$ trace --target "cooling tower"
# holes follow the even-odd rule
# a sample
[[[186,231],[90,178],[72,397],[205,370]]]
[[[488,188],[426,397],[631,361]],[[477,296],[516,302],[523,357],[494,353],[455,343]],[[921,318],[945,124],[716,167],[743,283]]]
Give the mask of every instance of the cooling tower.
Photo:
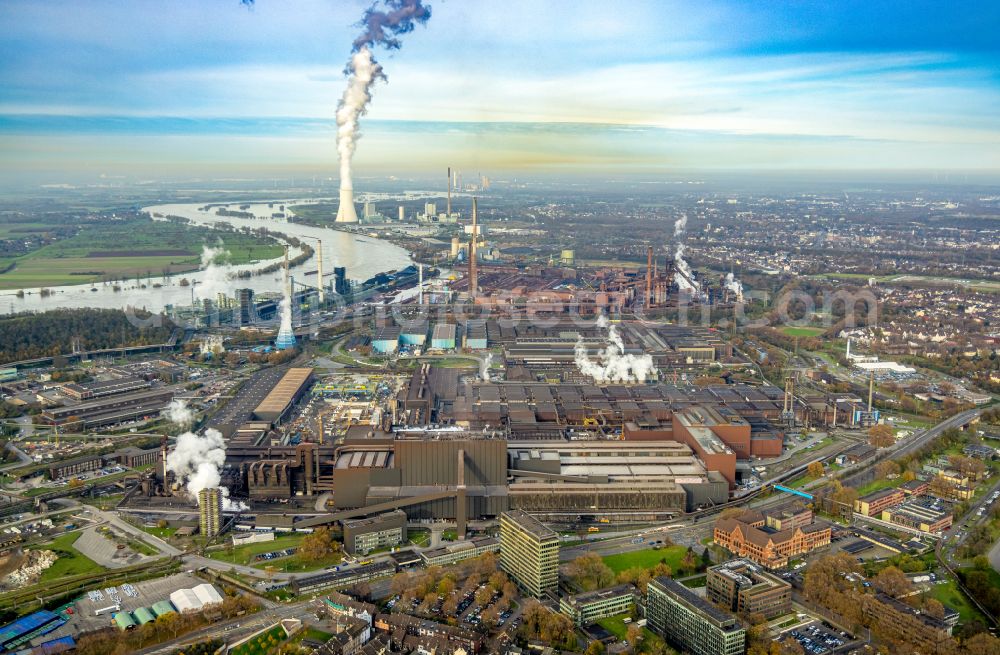
[[[353,189],[340,189],[340,200],[337,214],[335,222],[344,223],[357,223],[358,219],[353,199]]]

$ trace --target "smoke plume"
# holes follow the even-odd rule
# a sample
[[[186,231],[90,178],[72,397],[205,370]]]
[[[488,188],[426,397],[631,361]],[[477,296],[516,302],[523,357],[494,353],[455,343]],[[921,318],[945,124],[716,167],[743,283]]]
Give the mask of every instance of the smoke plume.
[[[192,424],[194,417],[193,411],[189,408],[184,400],[179,398],[174,398],[168,406],[165,412],[166,416],[169,421],[182,428],[187,428]]]
[[[232,276],[232,267],[227,261],[231,253],[220,244],[216,247],[203,246],[201,258],[201,265],[203,270],[202,279],[197,292],[198,297],[204,299],[215,299],[219,293],[224,293],[230,290],[230,280]]]
[[[168,455],[166,459],[167,470],[172,471],[180,482],[185,485],[188,494],[197,499],[199,491],[208,488],[219,487],[223,497],[223,508],[230,511],[245,509],[243,504],[233,503],[229,498],[229,489],[221,486],[221,470],[225,462],[225,444],[221,433],[209,427],[202,436],[190,431],[182,434],[177,438],[174,449]]]
[[[680,218],[675,221],[674,230],[674,236],[679,237],[685,232],[687,223],[687,216],[683,214]]]
[[[733,293],[737,302],[742,302],[743,298],[743,292],[742,283],[736,278],[732,272],[726,274],[724,283],[724,287]]]
[[[490,370],[492,363],[492,353],[488,353],[484,359],[481,363],[480,377],[484,381],[490,381]]]
[[[590,359],[587,347],[581,335],[578,339],[574,351],[576,365],[582,374],[592,377],[597,383],[614,382],[643,382],[657,373],[651,355],[647,354],[638,355],[625,353],[624,343],[615,325],[609,325],[606,318],[602,313],[595,324],[600,328],[608,327],[607,346],[598,352],[596,361]]]
[[[389,50],[399,49],[401,45],[400,36],[413,31],[416,25],[425,23],[431,16],[431,8],[422,4],[421,0],[382,0],[372,5],[365,13],[359,24],[364,30],[353,42],[352,55],[347,65],[348,83],[338,106],[336,117],[338,127],[337,136],[337,146],[340,163],[340,189],[353,189],[351,163],[359,134],[358,125],[360,117],[364,115],[371,100],[371,92],[377,80],[387,80],[381,66],[374,58],[372,51],[377,45]]]
[[[686,232],[687,219],[687,215],[683,215],[675,221],[674,230],[674,235],[678,240],[674,255],[676,269],[682,275],[675,275],[675,283],[680,291],[687,291],[693,294],[698,294],[700,291],[695,282],[694,273],[684,258],[685,246],[679,239]]]

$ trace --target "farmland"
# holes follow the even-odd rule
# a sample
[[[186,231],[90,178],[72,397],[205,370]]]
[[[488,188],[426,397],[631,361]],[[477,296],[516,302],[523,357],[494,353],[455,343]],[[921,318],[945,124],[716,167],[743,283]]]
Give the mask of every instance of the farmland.
[[[12,267],[0,276],[0,290],[94,283],[139,277],[148,278],[153,282],[165,274],[180,273],[199,269],[203,246],[221,246],[229,252],[228,261],[234,265],[281,257],[282,247],[272,238],[232,231],[226,231],[138,217],[122,221],[107,221],[88,225],[73,236],[50,244],[22,256],[0,262],[0,269],[12,263]]]

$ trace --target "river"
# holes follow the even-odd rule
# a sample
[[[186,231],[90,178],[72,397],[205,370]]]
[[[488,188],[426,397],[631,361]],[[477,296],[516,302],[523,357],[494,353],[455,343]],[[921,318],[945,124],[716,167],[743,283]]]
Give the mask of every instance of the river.
[[[367,236],[295,223],[270,217],[280,206],[294,201],[271,200],[259,203],[232,203],[225,206],[236,211],[241,205],[251,204],[247,210],[258,218],[250,219],[215,215],[217,201],[209,211],[199,211],[206,203],[167,204],[145,207],[144,211],[156,214],[179,216],[205,226],[225,223],[237,228],[267,228],[299,239],[315,248],[317,239],[322,239],[324,276],[329,285],[334,266],[345,266],[349,278],[363,281],[381,272],[403,268],[411,263],[408,251],[391,243]],[[165,279],[158,276],[152,278],[150,283],[163,285],[158,288],[148,286],[144,288],[133,280],[120,283],[120,290],[115,292],[112,285],[100,283],[47,287],[51,294],[43,298],[37,289],[25,289],[24,298],[18,298],[14,290],[0,292],[0,313],[46,310],[60,308],[137,308],[158,312],[168,305],[182,306],[191,304],[193,296],[198,299],[199,283],[204,277],[204,270],[174,275]],[[235,296],[235,289],[250,287],[256,292],[280,292],[282,288],[281,273],[230,279],[228,295]],[[291,271],[297,282],[316,285],[317,259],[315,255]],[[231,267],[233,272],[259,269],[278,259]],[[180,286],[183,277],[191,282],[191,286]],[[315,203],[320,200],[295,201],[299,204]]]

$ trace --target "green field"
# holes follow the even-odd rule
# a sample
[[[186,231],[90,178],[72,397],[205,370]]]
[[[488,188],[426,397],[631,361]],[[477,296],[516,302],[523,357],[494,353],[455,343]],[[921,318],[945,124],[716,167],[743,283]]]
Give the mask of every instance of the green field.
[[[275,537],[274,541],[254,543],[236,548],[229,552],[224,549],[211,550],[206,556],[219,561],[243,565],[254,565],[253,557],[258,554],[298,547],[306,534],[294,533]]]
[[[274,627],[232,650],[230,655],[261,655],[276,649],[287,637],[284,629],[279,625]]]
[[[983,618],[981,614],[965,596],[954,581],[949,579],[945,584],[932,584],[930,589],[926,594],[936,599],[945,605],[959,612],[961,623],[967,623],[973,620],[982,620]]]
[[[663,561],[676,573],[681,567],[681,563],[687,551],[687,547],[676,545],[663,548],[657,550],[649,549],[607,556],[603,558],[604,562],[616,573],[637,567],[650,568]]]
[[[54,564],[42,573],[39,579],[40,584],[59,580],[65,577],[102,572],[104,568],[77,551],[73,545],[80,536],[80,532],[72,532],[60,536],[48,543],[33,548],[40,550],[51,550],[57,553],[58,558]]]
[[[825,328],[803,326],[799,327],[793,326],[786,326],[781,328],[781,332],[792,337],[815,337],[825,332]]]
[[[116,279],[134,279],[138,276],[152,284],[158,282],[164,273],[181,273],[199,268],[203,245],[217,246],[220,242],[230,254],[228,260],[232,265],[281,257],[283,248],[272,238],[169,222],[137,219],[123,223],[104,223],[89,225],[74,236],[51,244],[14,260],[14,268],[0,275],[0,289],[14,289],[96,283]]]
[[[330,203],[316,203],[318,204],[298,205],[285,208],[294,215],[295,221],[307,224],[322,225],[333,224],[338,207],[334,204]]]

